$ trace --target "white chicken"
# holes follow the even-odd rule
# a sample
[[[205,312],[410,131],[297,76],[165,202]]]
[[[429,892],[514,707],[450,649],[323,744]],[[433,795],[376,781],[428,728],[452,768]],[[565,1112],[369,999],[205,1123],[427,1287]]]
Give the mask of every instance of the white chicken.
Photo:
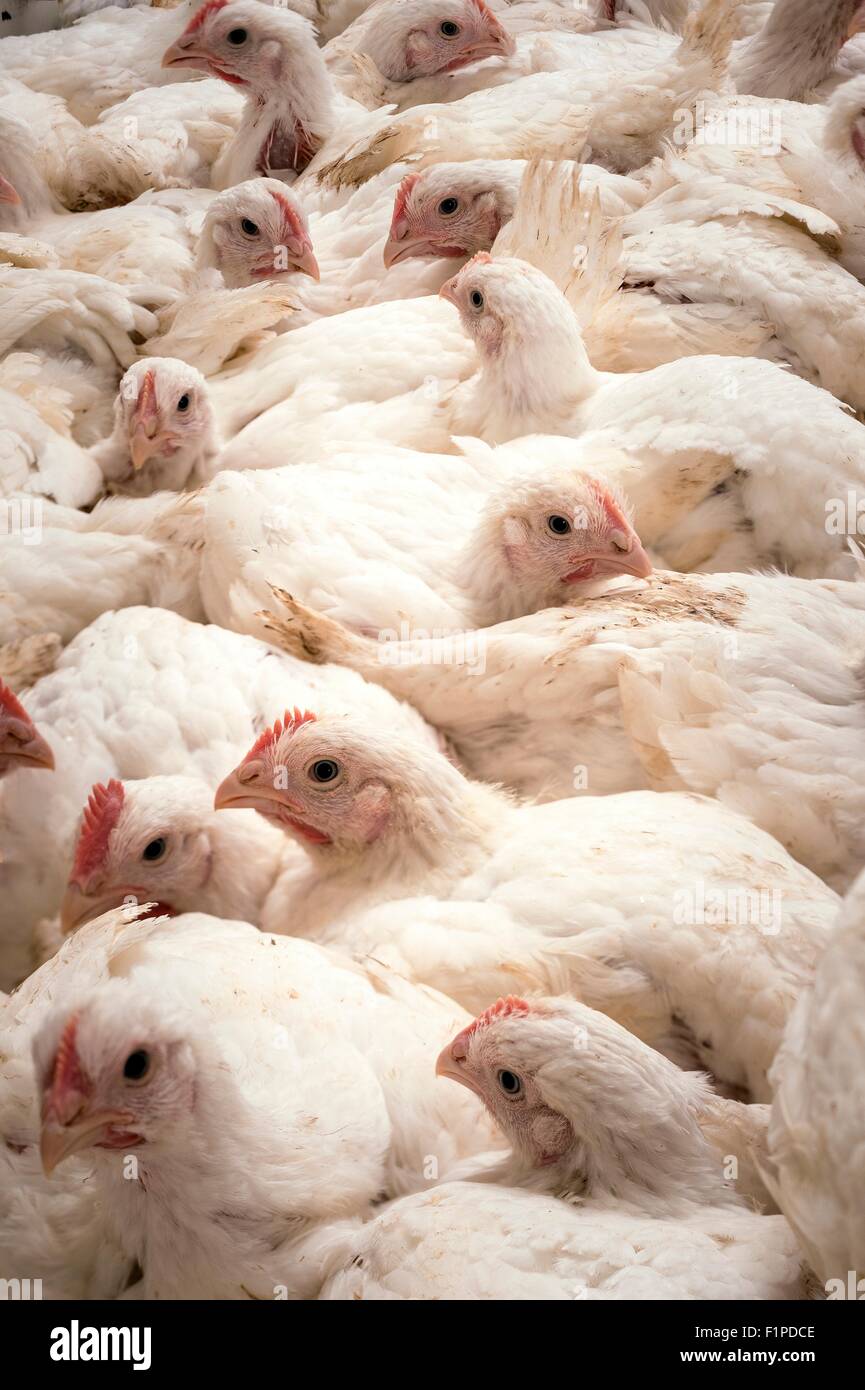
[[[615,175],[595,164],[535,161],[467,161],[462,164],[442,164],[405,177],[396,198],[390,236],[384,250],[385,265],[403,267],[416,257],[459,259],[493,247],[497,254],[526,260],[549,275],[566,294],[579,315],[590,360],[599,370],[638,371],[698,353],[771,355],[772,327],[730,295],[721,301],[714,283],[701,285],[697,302],[651,293],[651,282],[639,281],[640,294],[623,285],[628,272],[619,223],[656,193],[635,178]],[[768,217],[798,219],[816,232],[838,234],[830,220],[785,198],[725,186],[711,190],[715,202],[735,196],[742,211]],[[688,201],[694,220],[708,220],[714,205],[696,197]],[[746,289],[743,298],[748,305],[755,295]]]
[[[297,841],[309,856],[305,866],[286,865],[262,912],[262,926],[368,951],[415,979],[442,989],[469,1008],[507,982],[524,990],[564,985],[679,1060],[689,1056],[728,1084],[768,1099],[766,1073],[801,984],[810,978],[837,908],[837,895],[791,859],[776,841],[718,803],[682,793],[639,792],[520,806],[498,789],[468,780],[440,750],[362,718],[296,712],[262,735],[217,790],[214,804],[219,810],[254,809]],[[553,863],[556,875],[544,878],[542,865]]]
[[[819,235],[834,248],[841,232],[829,219],[792,201],[733,186],[718,175],[698,175],[686,161],[668,159],[664,169],[677,181],[671,189],[647,201],[646,189],[634,179],[611,175],[593,165],[526,166],[514,161],[481,161],[439,166],[405,178],[396,198],[391,234],[384,252],[385,265],[402,265],[416,257],[460,258],[490,249],[516,213],[536,223],[534,242],[528,226],[512,227],[495,249],[503,254],[521,256],[549,274],[580,308],[574,285],[556,278],[569,240],[575,251],[566,268],[571,274],[581,246],[588,261],[604,266],[611,292],[604,299],[597,269],[585,275],[600,303],[583,333],[591,362],[600,370],[641,370],[693,353],[723,351],[723,328],[735,321],[740,345],[732,350],[744,356],[752,339],[754,354],[791,364],[802,376],[861,409],[865,399],[854,364],[865,329],[865,298],[860,287],[815,240]],[[623,239],[618,263],[603,245],[614,237]],[[538,244],[543,236],[555,249],[548,259]],[[693,336],[697,321],[704,325],[702,346]],[[679,337],[678,351],[668,348]]]
[[[83,125],[69,110],[61,97],[35,91],[3,70],[0,74],[0,109],[4,122],[4,143],[11,147],[3,153],[3,173],[9,160],[21,164],[15,153],[27,147],[17,127],[24,127],[29,134],[28,151],[33,160],[32,178],[40,180],[63,207],[72,210],[104,208],[136,196],[151,186],[144,161],[134,147],[122,144],[121,130],[107,131]],[[4,224],[9,215],[5,209]]]
[[[741,478],[741,498],[762,563],[778,561],[796,575],[849,578],[855,571],[844,537],[826,526],[829,505],[865,487],[865,430],[834,397],[770,363],[746,358],[705,356],[684,358],[635,375],[600,375],[590,364],[578,320],[566,299],[547,277],[530,265],[479,253],[440,292],[458,310],[464,327],[477,345],[481,366],[478,375],[456,389],[449,403],[450,426],[455,434],[474,435],[494,443],[538,432],[575,436],[638,456],[646,469],[677,456],[679,466],[710,468],[725,459],[723,482],[733,474]]]
[[[321,1296],[328,1299],[697,1299],[808,1298],[813,1287],[784,1217],[756,1215],[721,1177],[720,1155],[702,1126],[720,1104],[701,1078],[677,1070],[606,1017],[571,1000],[506,998],[490,1007],[443,1050],[436,1070],[480,1097],[509,1140],[513,1151],[500,1163],[425,1194],[395,1202],[358,1233],[348,1233]]]
[[[42,263],[100,275],[133,285],[151,278],[168,287],[180,289],[188,275],[191,262],[190,240],[181,217],[146,196],[129,205],[74,215],[65,210],[40,171],[34,159],[35,147],[30,133],[20,120],[0,114],[0,173],[3,198],[0,211],[0,256],[26,266],[28,255],[36,264],[41,251]]]
[[[133,1276],[133,1266],[107,1231],[87,1159],[72,1159],[52,1181],[44,1176],[39,1154],[39,1111],[31,1051],[32,1037],[53,1004],[59,980],[68,989],[87,989],[108,976],[109,954],[137,914],[133,909],[108,916],[92,929],[77,936],[47,965],[30,976],[12,996],[0,996],[0,1229],[0,1264],[5,1272],[20,1268],[32,1269],[42,1281],[44,1298],[113,1298],[121,1294]]]
[[[346,663],[414,705],[442,730],[473,774],[548,799],[589,792],[592,796],[647,787],[690,790],[717,797],[767,830],[802,861],[843,891],[865,861],[863,769],[851,752],[865,717],[861,680],[865,635],[862,583],[823,583],[754,575],[680,576],[659,574],[642,589],[590,598],[577,608],[552,610],[482,631],[443,636],[390,634],[386,645],[353,634],[283,595],[280,615],[266,618],[265,633],[302,659]]]
[[[480,1187],[472,1182],[447,1182],[430,1193],[400,1199],[353,1235],[347,1234],[332,1253],[319,1299],[364,1300],[558,1301],[587,1300],[658,1301],[689,1299],[732,1301],[755,1299],[799,1300],[811,1297],[813,1285],[801,1265],[795,1239],[782,1219],[724,1207],[672,1221],[615,1205],[576,1207],[543,1194],[494,1185]]]
[[[243,89],[246,101],[238,132],[217,160],[212,171],[214,187],[225,188],[258,174],[298,175],[339,124],[364,116],[363,108],[339,95],[331,82],[311,24],[291,10],[277,6],[267,9],[254,0],[206,0],[162,57],[162,66],[175,73],[197,68]]]
[[[323,465],[219,474],[200,496],[201,600],[209,619],[233,630],[259,632],[258,611],[270,601],[272,583],[280,585],[314,608],[373,635],[389,629],[437,631],[484,626],[546,606],[573,601],[617,575],[648,576],[652,567],[617,489],[587,474],[573,476],[566,515],[548,506],[549,488],[541,465],[536,476],[510,484],[493,453],[476,459],[381,450],[332,457]],[[241,454],[237,444],[225,451],[224,462]]]
[[[387,269],[416,257],[464,258],[490,249],[503,226],[513,218],[527,166],[525,160],[467,160],[461,163],[440,162],[418,173],[409,173],[400,183],[394,203],[390,233],[383,252]],[[622,216],[642,206],[647,192],[636,179],[611,173],[598,165],[587,164],[580,166],[580,185],[588,194],[597,190],[601,209],[608,218]]]
[[[142,189],[166,189],[211,186],[212,168],[226,143],[234,137],[244,112],[242,96],[226,84],[215,79],[200,81],[189,74],[186,81],[135,92],[103,112],[93,126],[88,127],[82,151],[92,159],[103,150],[102,161],[127,180],[140,180]]]
[[[660,56],[657,65],[641,70],[638,83],[612,83],[605,68],[535,72],[501,87],[484,88],[453,102],[417,106],[396,116],[330,160],[326,147],[310,167],[320,180],[337,187],[362,181],[389,164],[405,158],[421,168],[445,159],[522,158],[537,154],[552,158],[570,158],[588,141],[592,159],[622,173],[638,168],[659,151],[675,120],[694,103],[697,92],[718,90],[732,35],[733,13],[722,0],[706,0],[702,11],[689,19],[684,38],[665,62]]]
[[[381,0],[381,4],[366,10],[362,19],[365,37],[352,40],[352,30],[361,26],[357,22],[327,49],[351,45],[358,54],[359,80],[352,84],[343,81],[346,91],[362,100],[366,83],[368,104],[394,104],[400,112],[420,104],[456,101],[470,94],[506,84],[540,71],[577,71],[587,75],[592,91],[602,75],[609,81],[628,81],[636,73],[648,72],[673,57],[680,38],[651,27],[608,29],[598,33],[568,32],[560,25],[555,10],[537,16],[537,21],[508,42],[502,41],[486,55],[499,57],[498,63],[473,64],[466,72],[460,62],[413,73],[406,65],[406,44],[399,46],[397,60],[392,47],[401,39],[400,26],[385,27],[388,0]],[[441,0],[413,0],[419,9],[418,28],[424,23],[434,34]],[[452,42],[460,36],[449,35]]]
[[[94,782],[179,774],[199,781],[212,791],[227,768],[272,721],[272,710],[295,698],[341,710],[370,706],[387,725],[407,725],[415,737],[438,746],[439,740],[410,706],[401,707],[387,693],[336,667],[319,674],[254,639],[194,623],[157,608],[130,608],[103,616],[63,651],[54,670],[24,695],[29,715],[51,746],[56,769],[49,778],[31,778],[27,771],[11,772],[0,785],[0,841],[4,847],[0,876],[5,911],[0,950],[2,988],[19,982],[32,960],[32,929],[40,919],[58,911],[69,877],[80,816]],[[27,787],[28,780],[46,783],[41,794]],[[242,859],[226,866],[229,874],[244,868]],[[98,882],[94,864],[84,888]]]
[[[515,44],[510,32],[484,0],[374,0],[358,18],[324,47],[324,58],[332,75],[352,94],[352,79],[356,72],[355,57],[367,57],[385,80],[395,83],[416,82],[435,74],[448,74],[493,58],[509,58],[514,54]],[[481,85],[489,74],[487,66],[481,68]]]
[[[259,925],[263,907],[281,865],[299,857],[296,850],[280,834],[264,835],[256,817],[242,817],[236,826],[216,814],[213,805],[213,787],[199,775],[154,775],[135,781],[112,780],[92,787],[78,825],[73,854],[67,862],[68,880],[59,911],[59,933],[64,936],[116,906],[155,902],[159,912],[173,917],[193,910]],[[38,934],[45,939],[57,930],[45,928]]]
[[[211,165],[238,125],[243,105],[242,97],[214,78],[203,82],[190,81],[136,93],[107,107],[92,126],[81,122],[61,97],[33,90],[4,71],[0,77],[0,112],[25,124],[35,140],[34,158],[38,169],[62,204],[70,210],[106,208],[135,198],[146,190],[208,184]]]
[[[271,179],[255,179],[219,194],[197,188],[145,194],[126,205],[73,216],[65,213],[27,156],[29,137],[18,122],[0,117],[0,137],[10,132],[0,176],[0,213],[13,231],[0,232],[0,258],[19,266],[50,266],[91,273],[130,287],[153,281],[168,294],[153,295],[165,301],[146,347],[167,356],[186,323],[194,320],[202,337],[218,322],[225,340],[216,366],[240,347],[248,333],[277,322],[293,300],[271,288],[297,271],[319,278],[304,211],[286,186]],[[241,297],[224,293],[248,286],[262,287]],[[273,303],[281,312],[269,312]]]
[[[90,452],[111,491],[142,497],[158,490],[176,491],[205,483],[215,471],[218,443],[206,383],[198,369],[170,358],[142,358],[129,368],[121,380],[115,405],[115,426],[112,435]]]
[[[496,1138],[476,1103],[429,1085],[441,1036],[469,1019],[449,1001],[374,966],[366,969],[306,943],[268,937],[247,926],[194,914],[171,923],[127,929],[109,952],[110,977],[88,991],[63,992],[61,975],[52,1009],[36,1032],[33,1060],[42,1104],[41,1155],[48,1174],[70,1155],[87,1151],[110,1234],[142,1270],[136,1297],[286,1297],[307,1297],[317,1289],[315,1245],[322,1223],[364,1215],[381,1194],[424,1189],[432,1155],[443,1170],[461,1158],[487,1151]],[[117,1149],[135,1157],[137,1181],[127,1182]]]

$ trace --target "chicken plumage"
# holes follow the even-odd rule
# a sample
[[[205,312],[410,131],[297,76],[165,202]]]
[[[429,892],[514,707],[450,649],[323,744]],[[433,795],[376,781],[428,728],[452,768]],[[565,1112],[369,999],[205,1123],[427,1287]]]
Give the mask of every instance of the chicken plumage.
[[[294,1297],[315,1291],[314,1275],[294,1253],[321,1221],[358,1217],[380,1196],[425,1189],[437,1173],[498,1142],[476,1101],[430,1083],[442,1037],[469,1022],[469,1015],[432,991],[413,987],[380,966],[365,968],[307,943],[268,937],[241,923],[214,920],[200,913],[165,922],[131,921],[138,914],[121,909],[89,925],[38,971],[1,1015],[5,1066],[0,1094],[4,1129],[21,1153],[7,1162],[48,1231],[67,1162],[89,1176],[77,1202],[90,1212],[106,1250],[119,1248],[141,1271],[135,1297],[279,1297],[276,1285],[288,1285]],[[51,1242],[36,1254],[35,1231],[12,1230],[12,1252],[18,1242],[41,1263],[52,1257]],[[42,1158],[50,1184],[31,1174],[31,1158],[41,1145]],[[115,1125],[105,1111],[120,1105],[136,1112]],[[24,1199],[5,1182],[0,1192],[14,1207]],[[250,1143],[260,1155],[253,1178],[248,1163]],[[130,1157],[139,1182],[126,1180]],[[73,1276],[77,1250],[67,1252]]]
[[[25,694],[28,713],[52,748],[57,770],[41,779],[24,770],[11,773],[0,783],[0,823],[3,849],[0,876],[5,907],[2,937],[2,981],[10,987],[25,975],[33,958],[32,930],[40,919],[58,911],[72,868],[79,821],[94,783],[180,773],[212,790],[227,769],[272,719],[272,709],[294,698],[346,709],[360,707],[367,695],[388,724],[404,722],[438,747],[438,738],[409,706],[401,707],[384,692],[340,667],[318,674],[260,642],[150,607],[130,608],[103,616],[66,647],[52,672]],[[91,863],[85,886],[96,891],[98,863]],[[130,886],[128,873],[115,900],[122,903]],[[48,782],[41,795],[28,788],[27,781]],[[140,846],[142,853],[154,835],[147,835]]]
[[[491,1006],[441,1052],[437,1071],[479,1095],[513,1146],[507,1158],[428,1194],[396,1202],[358,1233],[349,1233],[322,1298],[554,1299],[807,1298],[812,1287],[790,1228],[781,1216],[757,1216],[723,1179],[719,1153],[702,1127],[719,1103],[699,1075],[680,1072],[606,1017],[570,1000],[506,998]],[[476,1259],[459,1257],[468,1241]]]
[[[223,812],[252,808],[303,846],[308,863],[285,866],[262,911],[262,925],[384,956],[410,976],[444,990],[470,1008],[503,985],[539,989],[562,983],[676,1057],[694,1056],[726,1083],[768,1100],[766,1074],[799,989],[811,977],[837,908],[837,895],[791,859],[776,841],[718,803],[689,794],[644,792],[563,800],[542,806],[518,805],[499,789],[469,780],[439,749],[351,716],[322,716],[295,710],[261,736],[216,791],[215,805]],[[555,875],[543,877],[543,864],[555,864]]]
[[[861,875],[848,894],[837,926],[820,961],[813,985],[804,992],[790,1021],[772,1073],[774,1093],[765,1164],[765,1178],[786,1217],[798,1235],[808,1259],[830,1298],[848,1298],[851,1271],[860,1271],[865,1263],[865,1234],[857,1174],[863,1139],[862,1109],[857,1099],[861,1085],[862,1025],[860,1006],[865,977],[865,944],[863,940],[863,879]]]
[[[776,562],[798,575],[846,578],[856,573],[845,537],[826,524],[830,506],[865,486],[865,430],[834,397],[768,362],[744,358],[703,356],[681,359],[638,374],[598,374],[590,363],[578,319],[562,293],[541,272],[522,262],[493,259],[481,252],[440,291],[458,310],[462,324],[477,346],[481,366],[478,375],[458,387],[449,403],[451,430],[499,442],[538,432],[576,436],[639,456],[642,468],[651,468],[664,458],[692,468],[712,468],[711,460],[725,460],[723,482],[731,472],[741,479],[741,494],[757,554],[753,564]],[[668,418],[658,407],[659,400],[670,402]]]
[[[32,0],[4,0],[0,24],[0,1294],[39,1279],[46,1299],[788,1300],[856,1297],[863,1247],[861,1175],[865,670],[865,0]]]
[[[584,793],[598,795],[647,787],[690,790],[717,797],[763,826],[801,860],[843,892],[865,858],[861,829],[863,770],[851,754],[864,718],[862,656],[865,645],[862,583],[802,581],[774,575],[686,576],[657,574],[644,587],[590,598],[578,607],[548,611],[485,630],[436,636],[387,634],[386,645],[349,632],[282,593],[279,612],[266,617],[263,632],[303,660],[347,663],[434,719],[473,774],[548,800]]]

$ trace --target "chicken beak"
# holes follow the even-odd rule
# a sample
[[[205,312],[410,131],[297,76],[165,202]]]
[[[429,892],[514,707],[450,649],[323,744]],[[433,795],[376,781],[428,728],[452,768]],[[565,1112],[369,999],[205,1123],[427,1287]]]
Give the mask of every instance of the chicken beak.
[[[92,1146],[110,1126],[129,1124],[134,1117],[128,1112],[116,1111],[101,1111],[89,1113],[80,1110],[73,1121],[65,1123],[50,1112],[43,1122],[40,1141],[40,1153],[43,1170],[46,1176],[50,1176],[59,1165],[75,1153]]]
[[[212,55],[208,53],[206,49],[196,46],[195,37],[183,34],[164,53],[161,62],[161,67],[166,68],[186,66],[208,69],[213,60]]]
[[[390,269],[393,265],[405,260],[416,257],[431,258],[437,258],[439,254],[433,244],[426,238],[399,237],[392,234],[385,243],[383,250],[383,262],[386,269]]]
[[[575,569],[564,578],[566,583],[575,583],[607,575],[629,574],[640,579],[647,579],[653,572],[653,566],[633,526],[616,498],[596,482],[592,485],[603,507],[600,541],[593,550],[584,551],[574,557]],[[580,574],[584,566],[591,566],[590,574]]]
[[[647,579],[653,574],[653,566],[639,539],[634,536],[632,545],[628,549],[622,537],[622,543],[612,542],[608,550],[584,552],[572,558],[573,569],[563,577],[563,583],[572,585],[595,582],[601,579],[627,574],[640,579]]]
[[[20,205],[22,201],[14,185],[0,174],[0,203]]]
[[[512,57],[516,51],[516,45],[512,36],[498,23],[493,23],[487,36],[479,40],[464,50],[458,62],[460,67],[472,64],[488,57]]]
[[[241,780],[239,773],[243,767],[241,763],[241,768],[236,769],[225,778],[216,791],[214,799],[214,809],[251,809],[280,826],[287,833],[298,836],[311,845],[328,845],[332,843],[330,836],[304,820],[304,808],[293,803],[284,792],[259,781],[252,784]]]
[[[457,294],[457,288],[459,276],[455,276],[443,284],[439,291],[439,297],[449,302],[459,311],[461,308]]]
[[[284,251],[292,265],[300,272],[308,275],[316,281],[320,281],[320,273],[313,246],[307,227],[298,213],[292,206],[283,204],[284,212],[282,227]],[[282,199],[277,194],[276,201],[283,203]]]
[[[166,50],[160,64],[164,68],[190,67],[204,70],[214,77],[225,81],[233,85],[246,86],[247,82],[224,65],[225,60],[217,57],[201,46],[195,35],[186,33],[180,36],[177,41]]]
[[[258,782],[251,785],[240,780],[239,769],[234,769],[217,788],[214,799],[214,809],[250,809],[259,810],[265,802],[295,810],[299,809],[291,806],[283,794],[274,788]]]
[[[291,265],[296,270],[313,278],[316,282],[320,282],[320,270],[313,249],[311,241],[307,238],[295,238],[285,240],[285,250]]]
[[[10,735],[0,740],[0,759],[9,759],[19,762],[24,766],[54,770],[55,764],[53,753],[45,739],[33,727],[31,739],[23,743]]]
[[[642,579],[650,578],[653,573],[653,566],[650,559],[638,537],[634,536],[633,543],[630,550],[625,554],[621,554],[613,559],[613,563],[625,572]]]
[[[298,271],[311,277],[317,282],[320,282],[320,270],[311,245],[304,248],[293,261],[294,264]]]
[[[477,0],[478,6],[486,23],[486,38],[478,41],[480,45],[485,43],[494,47],[494,51],[503,53],[507,56],[512,56],[516,51],[516,44],[514,38],[501,22],[493,10],[489,8],[485,0]]]
[[[274,247],[271,260],[260,263],[253,272],[258,276],[273,276],[283,274],[291,268],[308,275],[316,281],[320,281],[320,272],[309,233],[303,218],[285,195],[272,191],[271,195],[280,210],[280,240]],[[283,260],[287,260],[288,264],[279,264]]]
[[[134,472],[139,472],[157,451],[158,443],[156,438],[147,436],[140,431],[136,431],[129,440],[131,460]]]
[[[495,51],[505,57],[511,57],[516,54],[517,48],[515,39],[502,25],[497,22],[491,36]]]
[[[610,539],[610,550],[597,558],[600,566],[612,573],[626,573],[642,579],[650,577],[653,572],[652,563],[636,533],[632,529],[627,532],[617,531]]]
[[[474,1081],[461,1067],[459,1062],[452,1055],[452,1044],[448,1044],[439,1055],[436,1063],[435,1074],[452,1080],[464,1086],[482,1099],[481,1093]]]

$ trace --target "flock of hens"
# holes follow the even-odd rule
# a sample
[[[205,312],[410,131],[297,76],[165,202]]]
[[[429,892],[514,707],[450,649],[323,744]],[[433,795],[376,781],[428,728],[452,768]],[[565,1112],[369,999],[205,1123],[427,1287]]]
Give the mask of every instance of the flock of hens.
[[[46,1299],[795,1299],[851,1297],[865,1265],[865,876],[865,499],[865,2],[851,0],[155,0],[2,0],[0,90],[0,989],[0,1280],[39,1280]]]

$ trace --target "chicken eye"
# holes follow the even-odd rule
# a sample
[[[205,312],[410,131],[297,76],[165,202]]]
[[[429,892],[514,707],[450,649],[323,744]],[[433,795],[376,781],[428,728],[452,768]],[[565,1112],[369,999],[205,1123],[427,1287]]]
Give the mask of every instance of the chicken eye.
[[[484,295],[478,290],[473,290],[469,296],[471,305],[477,310],[483,309],[484,305]]]
[[[235,28],[228,32],[227,37],[227,41],[234,46],[241,46],[247,41],[248,33],[246,29],[242,28]]]
[[[339,764],[334,759],[319,759],[312,764],[309,770],[309,775],[311,779],[321,784],[333,782],[339,774],[340,770]]]
[[[142,855],[143,860],[150,863],[155,862],[163,858],[167,847],[167,842],[164,837],[160,837],[148,843],[144,849]]]
[[[248,218],[244,217],[241,221],[241,229],[246,235],[253,236],[258,236],[260,232],[258,225],[255,222]]]
[[[548,529],[555,535],[564,535],[570,533],[571,529],[571,525],[567,518],[561,515],[551,515],[547,520]]]
[[[440,202],[438,206],[438,211],[441,215],[446,216],[452,215],[458,210],[459,204],[459,200],[455,197],[447,197]]]
[[[447,38],[455,38],[460,34],[461,30],[459,25],[453,21],[446,20],[441,23],[440,27],[440,31],[443,36]]]
[[[522,1083],[519,1077],[511,1071],[505,1070],[498,1071],[497,1081],[501,1088],[507,1095],[512,1097],[520,1094],[522,1090]]]
[[[191,402],[189,393],[184,393],[179,399],[177,403],[177,410],[182,413],[188,411]]]
[[[138,1049],[130,1054],[125,1061],[123,1069],[123,1075],[126,1080],[137,1082],[143,1080],[149,1073],[151,1061],[150,1055],[146,1050]]]

